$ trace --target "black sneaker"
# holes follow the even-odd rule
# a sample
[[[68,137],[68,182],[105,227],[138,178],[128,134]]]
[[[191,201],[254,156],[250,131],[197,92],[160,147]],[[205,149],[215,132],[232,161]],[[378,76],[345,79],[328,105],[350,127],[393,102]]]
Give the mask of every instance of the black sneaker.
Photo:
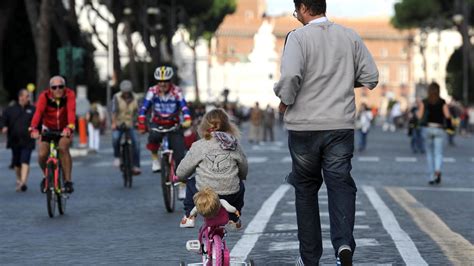
[[[40,184],[40,189],[41,193],[46,193],[47,189],[45,186],[46,178],[43,178]]]
[[[74,192],[73,183],[74,182],[67,181],[69,182],[65,182],[64,189],[65,187],[65,192],[68,193],[72,193]]]
[[[350,248],[350,247],[344,245],[339,248],[338,254],[337,261],[336,265],[347,266],[352,266],[352,252]]]
[[[23,184],[20,188],[22,192],[25,192],[28,188],[26,184]]]

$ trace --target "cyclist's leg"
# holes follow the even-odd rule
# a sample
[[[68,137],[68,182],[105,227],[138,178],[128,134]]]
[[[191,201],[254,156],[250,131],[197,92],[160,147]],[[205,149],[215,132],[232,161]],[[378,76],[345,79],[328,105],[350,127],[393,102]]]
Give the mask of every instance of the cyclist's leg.
[[[169,140],[171,149],[173,149],[173,154],[175,162],[175,166],[176,168],[184,157],[185,151],[185,145],[183,132],[180,128],[180,130],[173,132],[169,134]]]
[[[132,127],[129,132],[132,143],[133,149],[133,165],[136,167],[140,168],[140,143],[136,132]]]
[[[222,199],[226,200],[229,204],[233,206],[238,210],[241,215],[242,213],[242,209],[244,205],[244,201],[245,187],[243,182],[241,180],[240,184],[240,188],[238,192],[233,194],[227,195],[219,195],[219,198]],[[229,213],[229,219],[235,222],[239,222],[239,217],[237,217],[237,215],[233,213]]]
[[[122,137],[123,131],[116,129],[117,130],[113,130],[112,135],[112,141],[114,153],[114,158],[119,158],[120,156],[119,150],[120,142],[120,138]]]
[[[45,172],[44,171],[46,167],[46,162],[48,158],[49,154],[49,142],[43,140],[39,142],[38,151],[38,161],[39,165],[43,172]]]
[[[183,202],[184,206],[184,209],[186,217],[189,217],[191,211],[194,207],[195,206],[193,198],[194,196],[198,191],[196,187],[196,182],[195,177],[188,180],[186,184],[186,196]]]
[[[59,141],[58,146],[59,155],[63,171],[63,175],[66,182],[70,182],[72,181],[71,177],[72,167],[72,159],[70,154],[69,149],[71,145],[71,138],[65,137],[61,137]]]

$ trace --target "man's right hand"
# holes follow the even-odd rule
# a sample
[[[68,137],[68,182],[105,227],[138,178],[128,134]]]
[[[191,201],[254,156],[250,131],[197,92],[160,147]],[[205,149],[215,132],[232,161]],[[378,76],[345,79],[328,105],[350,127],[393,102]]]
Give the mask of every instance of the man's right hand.
[[[8,131],[8,127],[3,127],[2,132],[3,134],[7,134]]]
[[[30,132],[30,137],[34,139],[38,139],[40,135],[38,130],[36,129],[31,129]]]
[[[145,123],[146,121],[146,117],[142,115],[138,117],[138,129],[139,133],[144,134],[146,131],[146,127]]]

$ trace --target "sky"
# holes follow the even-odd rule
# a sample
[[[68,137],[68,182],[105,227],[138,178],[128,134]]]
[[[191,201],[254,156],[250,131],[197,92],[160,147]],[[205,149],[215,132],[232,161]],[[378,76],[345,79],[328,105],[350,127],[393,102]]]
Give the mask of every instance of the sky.
[[[392,16],[394,12],[393,9],[393,5],[399,0],[326,0],[327,4],[327,17],[340,17],[345,18],[356,17],[379,16]],[[267,10],[269,15],[278,15],[284,13],[292,13],[294,9],[294,5],[293,0],[267,0]]]

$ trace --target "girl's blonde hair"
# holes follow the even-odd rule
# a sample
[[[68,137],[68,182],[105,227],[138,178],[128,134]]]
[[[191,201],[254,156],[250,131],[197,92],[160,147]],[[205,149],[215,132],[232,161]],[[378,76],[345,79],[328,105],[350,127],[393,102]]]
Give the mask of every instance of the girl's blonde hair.
[[[206,218],[210,218],[215,217],[218,213],[221,207],[220,200],[218,194],[209,187],[205,187],[202,189],[193,196],[194,203],[199,214]]]
[[[228,133],[232,135],[237,138],[241,137],[240,136],[240,132],[236,125],[230,121],[229,117],[225,110],[221,108],[216,108],[206,113],[203,118],[199,126],[198,131],[200,137],[209,140],[211,137],[211,132],[216,131],[220,131]]]

